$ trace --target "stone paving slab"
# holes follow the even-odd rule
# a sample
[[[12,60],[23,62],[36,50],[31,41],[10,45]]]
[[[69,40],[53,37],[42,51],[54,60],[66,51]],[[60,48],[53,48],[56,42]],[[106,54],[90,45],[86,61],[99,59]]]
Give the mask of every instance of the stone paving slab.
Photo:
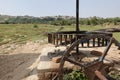
[[[49,58],[48,55],[49,52],[54,52],[52,51],[56,50],[60,48],[50,47],[46,47],[48,48],[44,48],[41,53],[40,58],[39,56],[40,61],[38,65],[37,70],[39,72],[43,72],[48,71],[49,72],[58,70],[59,66],[59,63],[56,63],[52,61],[53,60]],[[70,68],[74,66],[75,65],[68,63],[70,62],[65,62],[65,64],[64,68]],[[65,47],[63,47],[59,49],[64,50],[65,50]]]

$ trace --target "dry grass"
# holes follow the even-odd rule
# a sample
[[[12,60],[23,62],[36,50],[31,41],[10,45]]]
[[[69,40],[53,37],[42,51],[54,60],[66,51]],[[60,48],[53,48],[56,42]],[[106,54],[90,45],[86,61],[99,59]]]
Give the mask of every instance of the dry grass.
[[[54,32],[58,31],[61,27],[63,27],[62,31],[70,31],[75,30],[75,26],[56,26],[45,24],[0,24],[0,45],[8,43],[21,43],[25,42],[29,40],[39,40],[43,39],[42,40],[47,38],[47,33],[50,32]],[[98,29],[102,29],[106,27],[100,26],[80,26],[80,29],[83,30],[90,31]],[[116,40],[119,40],[120,42],[120,33],[114,33],[114,37],[118,39]]]

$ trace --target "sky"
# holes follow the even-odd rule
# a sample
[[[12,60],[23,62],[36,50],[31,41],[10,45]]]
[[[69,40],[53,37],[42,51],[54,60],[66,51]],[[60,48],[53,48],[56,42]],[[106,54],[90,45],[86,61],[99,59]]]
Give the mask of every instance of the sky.
[[[76,0],[0,0],[0,14],[7,15],[18,16],[22,16],[26,15],[39,17],[44,16],[55,16],[60,15],[71,16],[75,16]],[[120,9],[119,11],[120,5],[120,0],[80,0],[80,17],[90,17],[94,16],[103,17],[120,17]]]

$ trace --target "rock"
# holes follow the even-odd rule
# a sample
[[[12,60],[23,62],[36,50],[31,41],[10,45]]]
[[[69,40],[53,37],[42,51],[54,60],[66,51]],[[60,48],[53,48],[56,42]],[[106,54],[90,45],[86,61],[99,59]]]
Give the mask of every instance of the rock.
[[[61,56],[57,57],[54,57],[53,56],[52,61],[56,63],[60,63],[61,59]]]
[[[102,54],[103,53],[98,51],[92,50],[90,54],[96,56],[101,56]]]
[[[51,80],[52,78],[52,72],[46,72],[45,75],[45,80]]]
[[[47,72],[40,72],[38,75],[39,80],[52,80],[52,78],[56,76],[56,72],[51,72],[47,71],[49,72],[45,71]]]
[[[38,74],[39,80],[44,80],[45,78],[45,73],[43,72],[44,73],[40,73]]]

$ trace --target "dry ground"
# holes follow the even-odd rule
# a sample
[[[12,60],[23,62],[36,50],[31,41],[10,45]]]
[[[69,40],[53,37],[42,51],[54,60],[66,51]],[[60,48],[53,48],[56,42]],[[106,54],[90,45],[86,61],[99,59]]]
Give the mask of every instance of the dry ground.
[[[0,57],[0,80],[37,80],[36,73],[36,67],[39,61],[39,58],[38,58],[40,54],[42,49],[48,47],[52,46],[53,45],[45,44],[38,43],[32,42],[28,42],[28,43],[20,45],[10,44],[5,45],[1,46],[0,47],[0,54],[1,52]],[[116,50],[118,49],[113,45],[109,52],[109,53],[107,57],[108,59],[112,60],[117,64],[117,68],[120,68],[120,50]],[[103,48],[94,48],[97,50],[103,50]],[[3,53],[5,54],[2,54]],[[30,75],[32,76],[29,76]]]
[[[40,54],[40,52],[42,49],[43,48],[48,46],[47,44],[43,44],[45,45],[38,43],[32,42],[28,42],[28,43],[20,45],[10,44],[5,45],[1,46],[0,47],[0,53],[1,51],[0,58],[0,80],[21,80],[30,75],[33,74],[34,71],[33,71],[36,67],[37,66],[38,58]],[[2,54],[3,53],[5,54]]]

